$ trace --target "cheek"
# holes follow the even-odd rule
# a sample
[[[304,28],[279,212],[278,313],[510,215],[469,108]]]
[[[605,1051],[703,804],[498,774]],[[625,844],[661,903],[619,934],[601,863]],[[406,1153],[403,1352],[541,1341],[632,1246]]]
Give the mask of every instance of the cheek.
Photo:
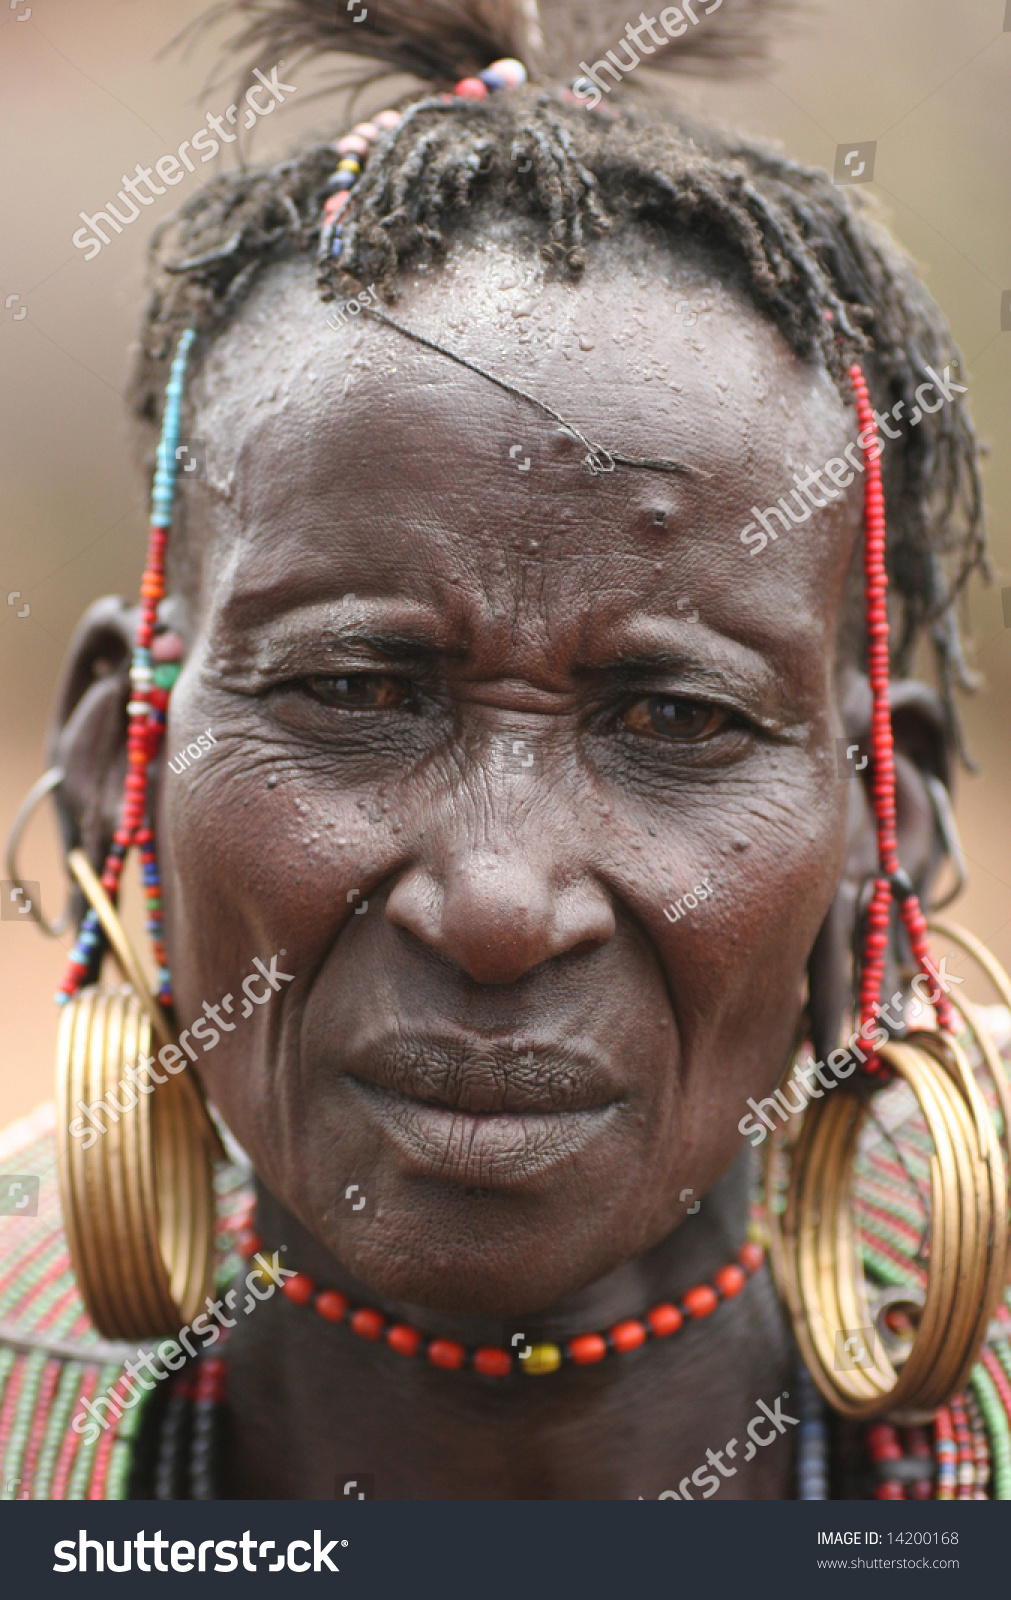
[[[614,882],[615,892],[632,906],[661,953],[681,1029],[689,1039],[704,1039],[740,1020],[743,1007],[763,1009],[768,1000],[755,992],[760,983],[772,1001],[792,992],[836,889],[845,856],[849,784],[832,778],[827,757],[818,749],[760,752],[739,767],[672,790],[644,819],[637,809],[618,841],[625,862]],[[646,853],[641,844],[646,822],[658,841]]]
[[[228,992],[241,999],[241,984],[255,956],[265,963],[285,952],[280,964],[295,979],[196,1063],[237,1136],[254,1151],[276,1112],[278,1066],[282,1059],[297,1064],[301,1012],[327,956],[368,895],[369,885],[386,876],[395,860],[396,826],[376,788],[341,787],[309,762],[296,763],[285,745],[230,726],[227,714],[197,717],[182,697],[173,712],[166,748],[170,757],[209,725],[216,742],[180,773],[164,766],[158,796],[158,837],[165,909],[166,940],[179,1026],[185,1027]]]
[[[214,943],[222,932],[268,942],[281,932],[297,944],[308,965],[321,945],[332,940],[390,847],[391,827],[381,784],[342,770],[338,777],[333,759],[309,746],[296,748],[284,729],[270,722],[257,701],[206,689],[183,673],[173,693],[166,742],[167,754],[186,748],[208,727],[215,738],[212,747],[180,772],[167,767],[162,770],[160,843],[171,865],[169,938],[185,958],[195,948],[214,963],[232,954]]]
[[[770,1092],[791,1050],[803,999],[807,959],[838,884],[845,851],[848,784],[832,780],[821,760],[780,757],[786,772],[765,783],[753,775],[724,795],[713,791],[678,809],[675,827],[665,816],[662,849],[629,873],[625,892],[632,899],[662,961],[677,1029],[680,1064],[679,1102],[671,1149],[671,1171],[703,1193],[740,1147],[739,1121],[748,1112],[747,1097]],[[695,891],[707,877],[709,892],[704,899]]]

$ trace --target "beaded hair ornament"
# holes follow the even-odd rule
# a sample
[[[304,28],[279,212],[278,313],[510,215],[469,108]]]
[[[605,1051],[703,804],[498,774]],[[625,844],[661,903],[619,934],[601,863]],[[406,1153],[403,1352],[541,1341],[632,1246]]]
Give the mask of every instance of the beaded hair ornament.
[[[117,904],[124,861],[131,848],[139,849],[148,928],[158,972],[158,999],[167,1007],[172,1005],[172,989],[163,937],[162,900],[150,805],[153,772],[163,740],[170,693],[181,668],[183,643],[175,633],[158,631],[158,608],[165,592],[165,558],[173,511],[178,443],[186,366],[196,330],[188,329],[179,340],[167,387],[154,482],[147,563],[141,585],[141,607],[132,660],[127,745],[128,769],[117,827],[103,867],[101,883],[113,904]],[[938,991],[935,1007],[938,1026],[950,1032],[954,1018],[929,951],[926,922],[911,880],[900,865],[897,852],[894,759],[889,697],[889,632],[885,554],[885,514],[877,424],[862,369],[855,363],[849,370],[859,424],[859,442],[864,458],[864,560],[869,679],[874,703],[871,736],[872,794],[878,840],[878,869],[866,918],[859,988],[860,1023],[872,1032],[883,981],[893,899],[897,901],[915,962]],[[387,109],[336,140],[337,167],[326,185],[318,255],[321,265],[340,262],[344,249],[343,230],[354,211],[355,193],[372,145],[399,125],[402,113]],[[592,443],[548,405],[374,310],[374,318],[539,407],[588,448],[584,463],[591,472],[613,471],[616,464],[672,472],[701,472],[682,463],[622,456]],[[83,920],[56,1000],[65,1004],[82,986],[97,966],[105,939],[96,913],[89,909]],[[457,84],[441,101],[476,100],[522,85],[528,76],[521,62],[507,57]],[[873,1053],[862,1070],[874,1079],[887,1074]]]

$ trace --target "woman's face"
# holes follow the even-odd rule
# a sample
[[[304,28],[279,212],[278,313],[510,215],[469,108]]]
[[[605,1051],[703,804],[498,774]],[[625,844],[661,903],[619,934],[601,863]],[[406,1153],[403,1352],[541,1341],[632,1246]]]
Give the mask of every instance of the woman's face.
[[[164,770],[158,808],[170,957],[182,1021],[233,995],[232,1027],[198,1063],[211,1093],[268,1187],[375,1294],[449,1310],[501,1315],[541,1309],[662,1239],[738,1153],[748,1097],[768,1093],[781,1071],[799,1012],[806,959],[841,872],[847,791],[836,766],[835,626],[860,513],[860,482],[757,553],[740,531],[851,440],[855,425],[827,378],[795,359],[779,333],[699,262],[678,266],[645,248],[635,267],[611,255],[578,285],[546,281],[537,261],[488,242],[406,281],[395,317],[551,404],[595,442],[636,457],[677,457],[700,470],[693,477],[624,468],[593,477],[580,466],[584,449],[530,405],[360,315],[333,330],[304,265],[275,272],[212,351],[192,390],[209,480],[190,497],[187,527],[201,572],[166,734],[168,757],[208,729],[215,742],[181,773]],[[241,978],[273,957],[289,981],[243,1019]]]

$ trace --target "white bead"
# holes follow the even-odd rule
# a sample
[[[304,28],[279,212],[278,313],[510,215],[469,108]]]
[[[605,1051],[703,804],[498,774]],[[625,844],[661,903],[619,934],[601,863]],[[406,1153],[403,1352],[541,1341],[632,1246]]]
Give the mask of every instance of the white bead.
[[[503,58],[490,64],[488,71],[494,71],[502,77],[509,88],[518,87],[526,82],[528,74],[523,64],[515,58]]]

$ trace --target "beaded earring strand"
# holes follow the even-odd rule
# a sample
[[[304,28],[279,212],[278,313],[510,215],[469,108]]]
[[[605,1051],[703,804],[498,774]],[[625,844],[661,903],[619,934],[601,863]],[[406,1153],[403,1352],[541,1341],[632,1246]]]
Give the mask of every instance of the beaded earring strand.
[[[139,848],[146,907],[146,923],[158,972],[158,1000],[167,1007],[172,1003],[171,981],[163,938],[161,887],[149,804],[150,772],[163,738],[170,690],[179,674],[183,646],[176,635],[155,636],[158,607],[165,591],[165,555],[173,512],[182,403],[187,360],[196,332],[189,328],[179,340],[166,390],[162,428],[157,452],[147,561],[141,584],[141,613],[137,628],[130,671],[131,698],[128,704],[127,773],[117,826],[99,880],[114,906],[117,902],[124,862],[131,847]],[[55,1000],[63,1005],[78,991],[93,967],[104,937],[95,910],[87,910]]]
[[[884,972],[893,897],[898,902],[916,964],[939,990],[934,1006],[939,1027],[948,1033],[954,1031],[952,1007],[939,984],[930,954],[926,922],[910,877],[900,866],[897,851],[894,751],[890,704],[889,624],[887,607],[886,524],[877,423],[863,371],[856,362],[848,369],[856,406],[865,471],[864,506],[864,560],[868,663],[868,674],[873,700],[871,743],[873,805],[877,831],[879,871],[867,915],[859,993],[860,1025],[864,1039],[874,1032]],[[865,1075],[880,1080],[884,1070],[874,1054],[863,1069]]]

